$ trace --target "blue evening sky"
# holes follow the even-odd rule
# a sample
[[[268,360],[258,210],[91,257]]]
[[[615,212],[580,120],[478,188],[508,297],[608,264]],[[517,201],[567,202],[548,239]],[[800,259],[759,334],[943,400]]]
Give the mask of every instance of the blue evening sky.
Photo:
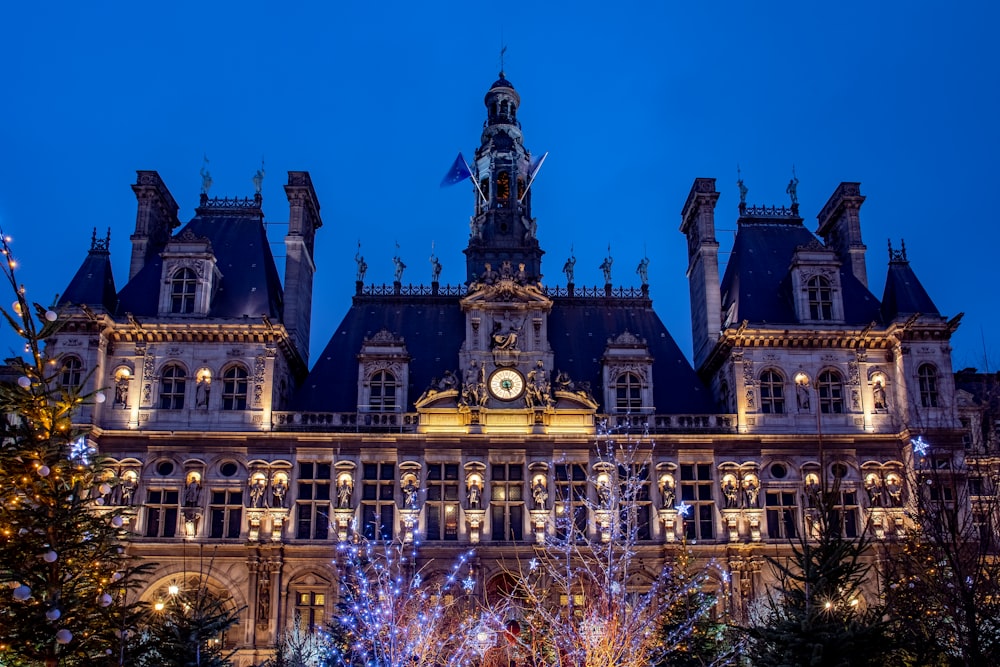
[[[860,212],[872,292],[881,298],[887,261],[886,240],[904,238],[911,264],[943,314],[967,313],[954,341],[954,366],[998,369],[1000,314],[995,296],[998,236],[996,197],[1000,156],[1000,64],[995,37],[1000,11],[994,2],[566,2],[562,3],[430,2],[202,2],[9,3],[0,13],[0,56],[4,65],[0,111],[0,224],[13,239],[31,297],[44,303],[63,290],[89,249],[92,228],[112,229],[112,257],[119,289],[127,275],[136,204],[131,188],[137,169],[158,170],[189,221],[197,204],[203,154],[211,159],[212,195],[252,196],[252,175],[265,157],[264,208],[275,255],[281,255],[288,206],[282,189],[288,170],[308,170],[318,192],[324,224],[318,237],[311,361],[320,353],[351,302],[358,240],[369,267],[368,281],[391,282],[395,241],[407,266],[402,282],[429,283],[431,242],[443,265],[441,282],[461,283],[473,192],[465,185],[442,190],[438,184],[458,151],[473,155],[485,115],[483,96],[497,75],[500,44],[508,45],[504,70],[523,98],[519,115],[530,151],[551,152],[533,188],[546,284],[565,284],[560,268],[574,247],[577,285],[602,283],[599,265],[611,243],[614,284],[637,285],[636,265],[646,251],[654,305],[686,355],[691,353],[685,242],[678,230],[682,205],[694,177],[716,177],[721,195],[715,216],[723,252],[731,246],[737,206],[736,167],[740,164],[752,204],[787,204],[786,186],[795,165],[803,217],[813,231],[819,210],[840,181],[860,181],[867,201]],[[14,345],[8,334],[0,340],[4,353]]]

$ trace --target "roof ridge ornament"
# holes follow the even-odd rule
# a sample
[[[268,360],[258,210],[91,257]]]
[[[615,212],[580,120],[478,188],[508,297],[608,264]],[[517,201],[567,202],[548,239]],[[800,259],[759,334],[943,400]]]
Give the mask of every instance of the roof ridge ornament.
[[[888,241],[889,262],[890,264],[897,263],[908,263],[905,245],[905,240],[901,238],[900,245],[900,249],[895,251],[890,238]]]
[[[105,253],[109,252],[110,245],[111,227],[108,228],[106,237],[103,239],[98,239],[96,235],[96,227],[93,227],[92,242],[90,252],[100,252]]]

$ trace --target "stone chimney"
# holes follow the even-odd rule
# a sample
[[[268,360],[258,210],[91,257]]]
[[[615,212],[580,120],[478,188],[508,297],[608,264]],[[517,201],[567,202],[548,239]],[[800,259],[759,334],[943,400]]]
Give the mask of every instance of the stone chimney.
[[[714,210],[719,194],[716,190],[714,178],[696,178],[683,208],[680,231],[686,235],[689,261],[687,272],[689,283],[693,340],[693,357],[696,370],[708,358],[719,336],[721,324],[721,301],[718,256],[719,244],[715,237],[714,220]]]
[[[129,280],[135,277],[149,258],[162,250],[171,235],[171,230],[179,225],[177,214],[179,208],[169,191],[156,171],[137,171],[137,182],[132,187],[138,202],[135,232],[130,238],[133,245],[129,273]]]
[[[866,246],[862,243],[859,215],[859,210],[865,198],[860,192],[860,184],[856,182],[842,182],[835,191],[818,215],[819,226],[816,233],[824,239],[825,245],[835,251],[841,261],[867,289],[868,285],[865,258]]]
[[[289,221],[288,234],[285,239],[286,250],[283,322],[292,342],[298,351],[304,363],[308,365],[311,317],[311,306],[315,268],[314,257],[314,243],[316,230],[323,225],[319,213],[320,207],[308,171],[288,171],[289,179],[285,189],[289,204]]]

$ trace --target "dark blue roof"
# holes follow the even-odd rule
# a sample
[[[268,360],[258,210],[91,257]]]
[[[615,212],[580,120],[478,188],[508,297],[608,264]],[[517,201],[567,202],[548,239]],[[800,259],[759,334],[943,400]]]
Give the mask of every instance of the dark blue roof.
[[[357,297],[292,402],[291,409],[309,411],[352,412],[357,410],[357,358],[365,337],[371,337],[383,329],[403,339],[410,358],[407,412],[413,410],[413,401],[448,369],[461,378],[459,354],[465,335],[465,320],[457,297],[366,297]],[[548,336],[554,352],[554,369],[566,372],[576,382],[589,382],[595,398],[602,402],[601,360],[609,339],[627,331],[645,339],[653,359],[654,400],[657,413],[663,414],[708,413],[716,411],[707,391],[655,312],[648,306],[602,299],[555,299],[548,323]]]
[[[882,314],[885,321],[889,322],[899,317],[904,317],[919,313],[923,315],[940,316],[939,311],[925,290],[907,261],[890,261],[887,274],[886,283],[882,301]]]
[[[268,241],[265,228],[257,209],[257,215],[213,215],[210,208],[206,213],[197,214],[176,236],[183,234],[188,230],[197,237],[209,239],[222,278],[211,303],[208,318],[258,318],[265,314],[277,321],[281,321],[283,297],[281,284]],[[162,265],[162,259],[157,252],[119,293],[118,315],[130,312],[137,316],[153,316],[157,315]]]
[[[723,313],[727,312],[734,301],[738,301],[736,321],[746,320],[752,325],[794,324],[799,322],[793,297],[789,270],[797,248],[812,243],[819,243],[818,239],[803,226],[799,218],[778,222],[749,221],[741,219],[729,261],[720,287]],[[845,324],[862,326],[882,321],[879,301],[850,271],[843,267],[840,272],[844,306]]]
[[[91,250],[77,272],[64,291],[59,300],[59,305],[70,304],[101,308],[114,314],[118,300],[112,270],[109,252],[104,248]]]
[[[499,76],[500,78],[491,85],[490,89],[501,88],[505,88],[514,89],[513,84],[506,79],[504,73],[500,72]]]

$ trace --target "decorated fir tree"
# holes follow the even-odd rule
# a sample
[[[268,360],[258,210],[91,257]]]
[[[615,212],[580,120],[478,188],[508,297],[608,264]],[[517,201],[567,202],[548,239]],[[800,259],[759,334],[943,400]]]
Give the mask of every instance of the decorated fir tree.
[[[88,665],[120,663],[122,631],[135,619],[136,607],[125,602],[125,588],[133,571],[124,551],[121,513],[104,505],[112,490],[110,474],[87,442],[86,433],[72,423],[77,409],[87,401],[101,401],[103,394],[81,394],[81,378],[65,372],[59,358],[46,355],[44,341],[62,326],[59,313],[31,301],[16,279],[16,266],[7,237],[0,239],[0,267],[14,298],[11,310],[1,309],[7,321],[24,343],[23,356],[9,360],[6,381],[0,382],[0,539],[0,665]]]

